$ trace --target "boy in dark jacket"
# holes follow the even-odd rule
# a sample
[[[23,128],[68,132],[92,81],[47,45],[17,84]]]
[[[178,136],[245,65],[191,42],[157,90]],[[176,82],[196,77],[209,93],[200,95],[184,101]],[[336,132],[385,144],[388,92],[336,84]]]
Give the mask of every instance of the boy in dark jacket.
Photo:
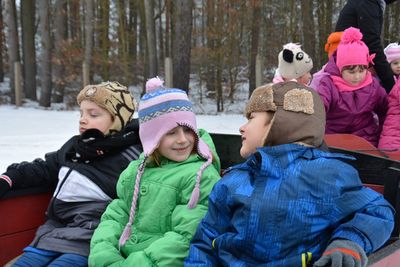
[[[189,256],[185,259],[185,266],[305,266],[313,264],[317,266],[366,266],[367,254],[377,250],[389,237],[394,225],[393,218],[393,210],[380,194],[362,186],[357,171],[342,160],[350,157],[340,154],[330,153],[319,149],[323,143],[325,120],[325,113],[322,101],[314,90],[295,82],[286,82],[258,87],[253,93],[246,108],[247,123],[240,128],[242,139],[241,156],[247,159],[244,163],[231,167],[224,176],[214,187],[209,198],[209,210],[199,226],[190,246]]]
[[[96,85],[88,85],[78,94],[77,101],[80,106],[79,135],[74,136],[63,145],[58,151],[46,154],[45,160],[37,159],[31,162],[14,163],[8,167],[6,172],[0,176],[0,198],[8,191],[15,189],[44,186],[52,186],[57,185],[47,211],[47,219],[44,225],[38,228],[33,242],[24,249],[24,253],[13,266],[45,266],[52,264],[63,266],[87,266],[90,239],[100,220],[102,214],[106,207],[116,196],[116,185],[119,175],[128,165],[133,160],[137,159],[142,150],[139,138],[137,120],[130,120],[135,110],[135,101],[126,87],[116,82],[107,82]]]

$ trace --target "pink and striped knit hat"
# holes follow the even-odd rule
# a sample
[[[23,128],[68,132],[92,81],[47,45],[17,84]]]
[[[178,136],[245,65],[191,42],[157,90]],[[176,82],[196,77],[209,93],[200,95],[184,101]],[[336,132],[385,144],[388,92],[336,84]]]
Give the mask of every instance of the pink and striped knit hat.
[[[163,136],[177,126],[185,126],[190,128],[196,134],[196,143],[197,153],[206,160],[206,161],[197,172],[196,181],[188,206],[190,209],[196,206],[199,198],[201,177],[203,172],[206,167],[212,164],[212,153],[208,145],[200,138],[196,124],[196,119],[192,108],[192,104],[188,98],[186,92],[180,89],[170,88],[164,88],[162,80],[157,77],[147,80],[146,87],[146,92],[140,100],[138,111],[139,121],[139,135],[143,146],[144,158],[138,168],[129,220],[120,238],[119,245],[122,246],[130,236],[131,232],[131,227],[134,221],[135,214],[140,185],[141,176],[145,170],[146,161],[151,154],[156,150]]]
[[[384,50],[384,52],[386,56],[388,62],[390,63],[396,60],[400,59],[400,45],[397,43],[390,43]]]
[[[350,27],[344,31],[339,44],[337,48],[337,54],[336,63],[341,73],[344,66],[348,66],[355,65],[362,65],[369,66],[370,63],[374,65],[373,60],[375,58],[375,54],[370,55],[369,50],[365,43],[362,40],[363,35],[358,28]]]

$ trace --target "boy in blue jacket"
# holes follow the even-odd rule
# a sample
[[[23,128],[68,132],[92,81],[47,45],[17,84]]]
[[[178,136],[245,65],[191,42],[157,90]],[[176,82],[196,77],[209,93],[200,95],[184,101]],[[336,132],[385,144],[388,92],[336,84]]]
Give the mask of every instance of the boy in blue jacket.
[[[199,226],[190,246],[189,256],[185,259],[185,266],[311,266],[367,266],[367,255],[382,246],[389,237],[394,225],[392,208],[382,196],[369,188],[363,187],[356,170],[342,160],[351,158],[341,154],[330,153],[322,150],[325,125],[325,113],[323,104],[317,93],[311,89],[296,82],[287,82],[258,87],[253,93],[246,108],[247,123],[240,128],[242,139],[241,156],[247,159],[244,163],[231,167],[224,176],[214,187],[209,199],[209,210]]]

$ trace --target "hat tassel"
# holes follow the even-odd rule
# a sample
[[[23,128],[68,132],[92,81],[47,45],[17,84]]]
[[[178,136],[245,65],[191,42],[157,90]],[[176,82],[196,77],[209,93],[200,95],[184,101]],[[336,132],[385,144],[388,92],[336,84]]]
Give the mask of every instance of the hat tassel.
[[[188,207],[191,209],[195,208],[197,204],[200,194],[200,192],[199,185],[196,183],[195,187],[192,192],[191,197],[188,204]]]
[[[147,157],[145,156],[143,160],[139,166],[138,171],[136,177],[134,192],[130,212],[128,223],[126,225],[123,231],[119,240],[119,249],[124,245],[130,236],[131,234],[131,227],[134,221],[137,202],[139,191],[141,177],[144,171],[144,169],[146,162]]]
[[[128,223],[125,227],[119,240],[119,249],[125,244],[131,234],[131,224]]]
[[[192,209],[196,207],[200,196],[200,186],[201,178],[203,171],[212,163],[212,159],[211,157],[207,159],[206,163],[203,164],[199,170],[197,174],[195,187],[194,188],[192,192],[191,197],[189,201],[188,206],[191,210]]]

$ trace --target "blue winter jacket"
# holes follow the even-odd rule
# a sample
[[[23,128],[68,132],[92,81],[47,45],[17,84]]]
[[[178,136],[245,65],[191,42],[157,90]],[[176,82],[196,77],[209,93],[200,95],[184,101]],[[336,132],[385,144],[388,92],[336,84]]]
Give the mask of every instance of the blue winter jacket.
[[[185,266],[305,266],[314,262],[319,258],[328,244],[333,239],[346,239],[356,242],[368,253],[375,251],[389,238],[394,225],[392,208],[381,195],[370,189],[362,186],[357,170],[343,161],[351,158],[344,155],[325,152],[317,149],[295,144],[288,144],[261,148],[243,163],[232,167],[214,187],[209,199],[209,210],[200,224],[190,246],[189,256],[185,259]]]

